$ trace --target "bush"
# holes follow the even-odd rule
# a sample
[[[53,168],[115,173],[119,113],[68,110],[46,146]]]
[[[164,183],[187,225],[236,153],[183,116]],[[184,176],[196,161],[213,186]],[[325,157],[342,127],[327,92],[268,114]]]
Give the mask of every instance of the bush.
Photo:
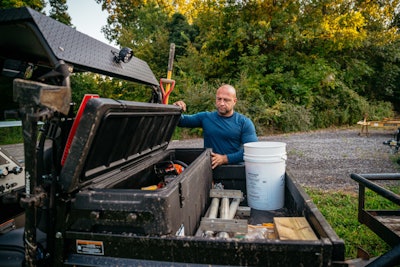
[[[289,103],[285,103],[279,102],[270,109],[268,111],[269,114],[273,114],[272,119],[274,123],[274,128],[275,128],[283,132],[287,132],[306,131],[311,130],[313,126],[313,116],[310,111],[303,106],[296,105]]]

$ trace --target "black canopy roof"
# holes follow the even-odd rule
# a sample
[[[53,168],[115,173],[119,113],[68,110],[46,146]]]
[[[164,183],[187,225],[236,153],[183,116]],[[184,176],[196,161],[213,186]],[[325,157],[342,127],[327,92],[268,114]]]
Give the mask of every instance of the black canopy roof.
[[[25,7],[16,9],[0,9],[0,60],[11,59],[25,61],[42,66],[54,68],[59,64],[61,60],[74,68],[74,71],[88,71],[96,73],[149,85],[160,86],[156,78],[146,62],[138,58],[134,57],[127,63],[122,62],[118,63],[114,60],[114,52],[119,52],[119,50],[110,45],[106,44],[76,30],[45,15],[30,8]]]

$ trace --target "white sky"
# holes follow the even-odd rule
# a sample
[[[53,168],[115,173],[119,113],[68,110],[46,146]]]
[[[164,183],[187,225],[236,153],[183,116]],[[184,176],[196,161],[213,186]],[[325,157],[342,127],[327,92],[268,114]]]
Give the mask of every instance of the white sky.
[[[77,30],[88,35],[97,39],[105,43],[110,44],[106,39],[100,29],[107,24],[107,19],[108,13],[101,10],[101,5],[97,4],[95,0],[67,0],[68,11],[67,11],[71,18],[71,22],[76,29]],[[50,9],[49,4],[46,9],[48,15],[48,10]]]

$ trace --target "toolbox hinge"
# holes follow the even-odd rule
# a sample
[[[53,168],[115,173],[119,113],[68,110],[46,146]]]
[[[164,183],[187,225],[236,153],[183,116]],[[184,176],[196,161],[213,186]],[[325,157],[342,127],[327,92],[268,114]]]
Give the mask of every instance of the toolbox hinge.
[[[182,183],[180,182],[179,181],[178,188],[179,192],[179,196],[180,208],[183,208],[183,203],[185,199],[185,197],[183,195]]]

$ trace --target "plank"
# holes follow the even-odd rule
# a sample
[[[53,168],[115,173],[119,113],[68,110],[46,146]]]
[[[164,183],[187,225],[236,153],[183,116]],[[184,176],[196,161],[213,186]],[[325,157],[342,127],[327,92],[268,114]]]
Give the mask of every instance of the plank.
[[[275,217],[274,220],[275,230],[279,239],[282,240],[318,240],[317,236],[316,236],[311,227],[305,218],[306,217]]]
[[[226,232],[230,232],[247,233],[248,229],[248,227],[247,220],[239,219],[222,219],[218,218],[214,219],[206,218],[202,218],[200,225],[201,232],[202,231],[212,231],[219,232],[223,231]]]
[[[375,216],[376,219],[380,222],[386,227],[396,234],[396,235],[400,236],[400,217],[398,216]]]
[[[211,189],[210,192],[210,197],[213,198],[225,198],[223,197],[232,198],[243,198],[243,193],[239,190],[218,189],[217,189]]]

